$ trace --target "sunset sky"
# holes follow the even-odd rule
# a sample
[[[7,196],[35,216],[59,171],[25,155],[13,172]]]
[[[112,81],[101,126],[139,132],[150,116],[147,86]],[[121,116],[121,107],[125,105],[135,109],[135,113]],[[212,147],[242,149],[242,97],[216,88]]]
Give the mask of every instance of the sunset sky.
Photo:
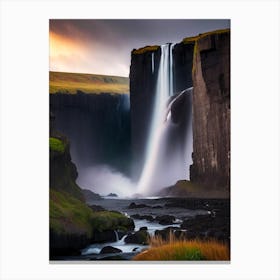
[[[50,71],[55,71],[85,73],[112,75],[128,77],[129,73],[130,59],[130,53],[135,48],[140,48],[147,45],[158,45],[170,42],[180,42],[183,38],[199,34],[205,32],[217,29],[230,28],[230,20],[60,20],[52,19],[50,23]]]

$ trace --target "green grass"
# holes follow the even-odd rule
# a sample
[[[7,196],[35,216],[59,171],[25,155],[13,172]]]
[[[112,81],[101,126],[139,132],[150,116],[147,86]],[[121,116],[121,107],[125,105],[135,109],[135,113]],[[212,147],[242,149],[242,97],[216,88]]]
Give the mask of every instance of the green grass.
[[[209,35],[219,34],[226,33],[230,31],[230,29],[219,29],[221,30],[216,30],[203,33],[196,36],[191,37],[187,37],[182,40],[182,41],[184,44],[195,43],[196,41]]]
[[[89,238],[91,236],[93,231],[95,230],[100,232],[106,230],[126,230],[133,229],[134,225],[133,221],[122,214],[117,212],[109,211],[95,212],[79,199],[75,198],[68,193],[61,191],[57,191],[50,188],[49,212],[50,222],[50,227],[54,232],[59,233],[86,233]]]
[[[133,50],[133,52],[131,53],[136,54],[142,54],[149,51],[155,51],[159,49],[159,46],[155,45],[151,46],[147,46],[142,48],[136,49],[138,50]]]
[[[126,230],[131,229],[135,226],[134,225],[132,220],[119,213],[112,211],[102,211],[98,212],[94,212],[92,216],[93,218],[93,223],[92,221],[93,228],[94,228],[99,231],[110,230]]]
[[[49,140],[50,149],[53,151],[60,153],[64,153],[65,151],[65,145],[62,140],[58,139],[59,138],[50,137]]]
[[[98,94],[102,93],[119,94],[125,94],[129,93],[129,79],[126,77],[111,76],[90,74],[74,73],[59,72],[55,72],[49,71],[49,93],[52,94],[58,93],[71,94],[76,94],[78,90],[88,94]]]
[[[92,210],[84,203],[78,199],[75,198],[69,194],[64,192],[60,192],[50,189],[49,213],[50,223],[50,228],[54,230],[57,233],[86,233],[90,238],[91,234],[92,224],[91,225],[92,215]]]

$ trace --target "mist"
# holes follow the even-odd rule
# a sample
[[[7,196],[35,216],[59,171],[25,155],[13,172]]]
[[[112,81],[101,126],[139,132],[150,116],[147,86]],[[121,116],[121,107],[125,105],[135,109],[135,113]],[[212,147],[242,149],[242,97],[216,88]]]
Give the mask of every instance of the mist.
[[[77,181],[78,185],[82,187],[90,190],[104,196],[108,195],[110,193],[114,193],[123,198],[127,197],[131,197],[136,191],[136,185],[127,177],[123,174],[118,171],[107,165],[95,165],[93,166],[79,169],[78,171],[79,175]]]

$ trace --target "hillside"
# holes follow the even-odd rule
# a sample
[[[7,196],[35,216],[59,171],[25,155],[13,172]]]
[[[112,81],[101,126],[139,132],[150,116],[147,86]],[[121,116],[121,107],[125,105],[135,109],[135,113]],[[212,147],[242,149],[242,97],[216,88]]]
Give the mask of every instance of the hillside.
[[[73,73],[59,72],[55,72],[49,71],[49,93],[52,94],[59,93],[76,94],[78,90],[86,93],[91,93],[96,94],[105,92],[114,94],[129,93],[129,79],[126,77],[111,76],[90,74]]]

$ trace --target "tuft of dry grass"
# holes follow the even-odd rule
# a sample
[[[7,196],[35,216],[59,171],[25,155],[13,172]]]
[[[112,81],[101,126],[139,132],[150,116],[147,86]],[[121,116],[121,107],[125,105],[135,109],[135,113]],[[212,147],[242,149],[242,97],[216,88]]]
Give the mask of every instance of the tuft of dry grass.
[[[192,240],[176,239],[172,232],[169,236],[168,240],[164,240],[160,237],[154,236],[150,238],[150,242],[151,248],[135,256],[133,260],[149,261],[168,260],[205,260],[222,261],[229,260],[230,256],[229,249],[227,245],[222,243],[215,240],[209,240],[205,241],[196,239]]]

